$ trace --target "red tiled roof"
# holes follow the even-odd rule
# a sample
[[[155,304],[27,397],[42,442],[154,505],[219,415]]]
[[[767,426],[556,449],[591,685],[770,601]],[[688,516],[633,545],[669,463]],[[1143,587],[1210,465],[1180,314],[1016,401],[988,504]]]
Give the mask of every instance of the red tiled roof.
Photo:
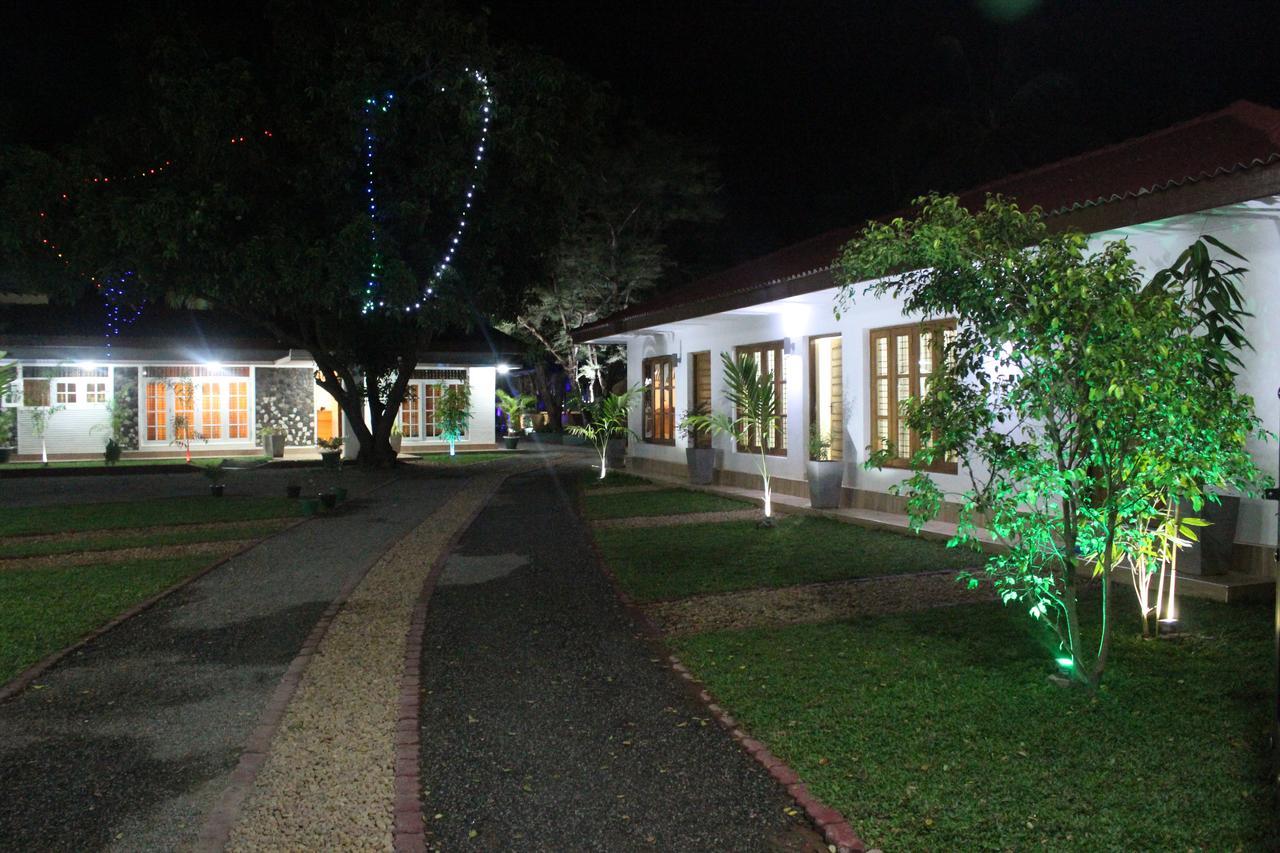
[[[971,207],[982,204],[987,194],[1000,194],[1017,201],[1023,208],[1039,205],[1051,219],[1071,220],[1090,209],[1128,200],[1138,200],[1232,174],[1268,167],[1280,161],[1280,110],[1239,100],[1224,109],[1142,136],[994,181],[961,194],[961,202]],[[575,332],[575,338],[583,340],[640,327],[643,322],[665,322],[724,309],[707,303],[729,304],[759,290],[759,297],[742,305],[775,300],[778,284],[822,273],[805,292],[833,285],[827,272],[841,247],[861,230],[860,226],[833,230],[702,279],[683,288],[629,308]],[[1161,217],[1151,216],[1107,223],[1110,228]],[[1226,200],[1215,198],[1213,206],[1247,200],[1243,197]],[[1148,209],[1137,207],[1121,216],[1140,216]]]

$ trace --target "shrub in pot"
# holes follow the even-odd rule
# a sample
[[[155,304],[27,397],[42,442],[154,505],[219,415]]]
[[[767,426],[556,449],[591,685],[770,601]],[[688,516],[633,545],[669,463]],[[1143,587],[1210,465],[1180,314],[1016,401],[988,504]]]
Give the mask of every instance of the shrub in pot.
[[[830,439],[815,428],[810,431],[809,444],[809,459],[807,465],[810,505],[815,508],[839,508],[844,467],[843,461],[831,461],[830,456]]]
[[[504,446],[509,450],[517,449],[524,417],[533,410],[536,401],[532,395],[524,394],[517,396],[512,395],[501,389],[497,389],[495,393],[498,407],[504,414],[506,421],[506,432],[504,436]]]
[[[287,435],[275,427],[267,426],[258,431],[266,454],[273,458],[283,458],[287,439]]]
[[[225,460],[220,460],[217,465],[206,466],[202,466],[202,472],[206,478],[210,481],[210,492],[213,497],[222,497],[224,493],[225,485],[224,481],[226,476]]]
[[[321,457],[324,467],[337,469],[340,465],[343,441],[341,437],[336,437],[328,439],[321,439],[316,442],[320,449]]]
[[[704,407],[686,412],[679,426],[680,435],[687,441],[686,454],[689,482],[698,485],[710,485],[714,480],[716,451],[711,445],[709,432],[692,426],[689,422],[690,416],[707,414]]]
[[[600,479],[606,478],[610,461],[614,458],[611,446],[616,441],[624,442],[627,435],[635,433],[628,426],[630,409],[640,398],[642,390],[639,386],[617,394],[611,394],[584,406],[584,424],[567,426],[567,433],[588,440],[593,444],[600,458]],[[625,448],[625,442],[620,446]]]

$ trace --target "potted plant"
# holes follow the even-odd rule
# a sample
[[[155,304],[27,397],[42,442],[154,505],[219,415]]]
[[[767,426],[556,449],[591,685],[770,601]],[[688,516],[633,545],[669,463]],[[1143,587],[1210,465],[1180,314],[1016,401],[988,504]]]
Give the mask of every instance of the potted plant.
[[[295,499],[300,498],[302,488],[300,484],[295,483],[291,483],[286,486],[286,494],[288,498]]]
[[[822,434],[815,424],[810,431],[808,444],[809,456],[807,466],[810,506],[816,508],[839,508],[843,480],[844,466],[842,461],[829,459],[831,443],[828,436]]]
[[[469,386],[459,383],[445,386],[436,404],[436,415],[442,437],[448,442],[450,456],[456,455],[456,443],[464,437],[471,419]]]
[[[496,395],[498,406],[506,418],[506,432],[504,436],[504,444],[507,450],[517,450],[520,435],[520,429],[524,416],[532,410],[536,399],[531,395],[525,394],[514,396],[501,389],[496,389]]]
[[[727,352],[721,354],[724,373],[726,401],[734,415],[720,414],[695,414],[685,420],[691,429],[701,429],[728,436],[740,445],[758,449],[758,469],[762,479],[763,493],[763,526],[772,525],[771,487],[768,466],[768,452],[774,431],[781,417],[773,374],[761,374],[755,358],[748,355],[739,356],[736,360]],[[753,444],[752,438],[759,439]]]
[[[585,421],[584,425],[571,425],[565,428],[569,434],[584,438],[592,443],[600,457],[600,479],[606,478],[610,459],[609,441],[634,433],[629,426],[629,412],[640,396],[642,389],[635,387],[618,394],[611,394],[583,408]]]
[[[224,493],[225,485],[224,481],[226,476],[225,460],[220,460],[217,465],[207,465],[201,466],[203,475],[210,481],[210,492],[213,497],[222,497]]]
[[[320,449],[322,464],[327,468],[337,468],[340,466],[343,441],[342,437],[336,436],[331,438],[318,440],[317,444]]]
[[[124,409],[118,405],[116,400],[112,400],[107,403],[109,418],[108,424],[98,424],[90,429],[91,434],[100,431],[105,427],[109,432],[104,441],[104,461],[107,466],[116,465],[122,456],[122,440],[124,429]]]
[[[283,458],[287,440],[287,436],[284,431],[276,427],[267,425],[258,430],[263,447],[267,455],[273,458]]]
[[[389,435],[389,444],[394,453],[398,455],[401,451],[403,440],[403,431],[398,421],[392,428]]]
[[[29,409],[33,435],[41,440],[41,460],[43,465],[48,466],[46,442],[45,438],[48,426],[54,415],[66,407],[62,405],[54,406],[34,406]]]
[[[689,479],[691,484],[707,485],[714,481],[716,451],[711,445],[709,432],[703,429],[699,429],[689,424],[689,417],[706,413],[704,406],[685,413],[678,427],[679,434],[687,441],[686,454]]]

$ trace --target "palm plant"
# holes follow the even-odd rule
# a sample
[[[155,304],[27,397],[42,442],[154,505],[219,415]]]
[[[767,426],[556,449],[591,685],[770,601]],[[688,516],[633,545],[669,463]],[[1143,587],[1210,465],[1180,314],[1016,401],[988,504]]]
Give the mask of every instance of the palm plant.
[[[629,414],[642,392],[642,388],[634,387],[621,393],[611,394],[583,406],[584,425],[571,425],[566,428],[570,434],[584,438],[591,442],[600,456],[600,479],[607,477],[607,452],[609,440],[636,434],[629,426]]]
[[[734,414],[715,413],[689,415],[682,424],[688,429],[705,430],[730,437],[740,446],[757,448],[759,453],[757,465],[763,484],[763,510],[766,523],[772,520],[771,487],[767,461],[773,435],[782,417],[773,374],[761,374],[757,360],[749,355],[740,355],[736,360],[727,352],[721,354],[725,385],[725,398]]]
[[[526,394],[515,396],[501,389],[495,391],[499,408],[507,419],[507,434],[518,433],[523,416],[532,410],[536,400],[532,395]]]
[[[450,456],[456,455],[456,444],[465,434],[472,416],[470,408],[470,393],[469,386],[462,384],[451,384],[444,388],[437,403],[436,413],[442,436],[449,444]]]
[[[29,412],[33,434],[41,440],[41,460],[44,465],[48,465],[46,441],[46,434],[49,423],[56,413],[65,409],[65,405],[47,405],[43,406],[33,406],[29,408]]]

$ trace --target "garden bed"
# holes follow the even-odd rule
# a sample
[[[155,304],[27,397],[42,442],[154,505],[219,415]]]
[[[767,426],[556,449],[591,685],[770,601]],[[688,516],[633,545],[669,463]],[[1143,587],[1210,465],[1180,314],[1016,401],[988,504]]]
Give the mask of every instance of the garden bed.
[[[871,529],[825,518],[792,516],[780,518],[773,528],[762,528],[751,520],[670,528],[602,529],[594,531],[600,550],[625,590],[639,601],[651,601],[763,587],[769,588],[897,574],[962,568],[980,563],[980,557],[971,551],[946,548],[942,543],[904,534]],[[664,493],[650,492],[607,496],[612,501],[625,497],[640,501]],[[702,493],[684,492],[689,495],[726,500]]]
[[[994,604],[979,604],[845,622],[706,634],[672,640],[682,659],[744,728],[795,769],[814,794],[842,812],[869,845],[892,850],[1054,849],[1276,849],[1267,746],[1271,706],[1271,608],[1185,601],[1182,616],[1192,633],[1179,641],[1144,641],[1137,637],[1133,607],[1122,607],[1106,682],[1097,694],[1050,685],[1051,648],[1024,613]]]

